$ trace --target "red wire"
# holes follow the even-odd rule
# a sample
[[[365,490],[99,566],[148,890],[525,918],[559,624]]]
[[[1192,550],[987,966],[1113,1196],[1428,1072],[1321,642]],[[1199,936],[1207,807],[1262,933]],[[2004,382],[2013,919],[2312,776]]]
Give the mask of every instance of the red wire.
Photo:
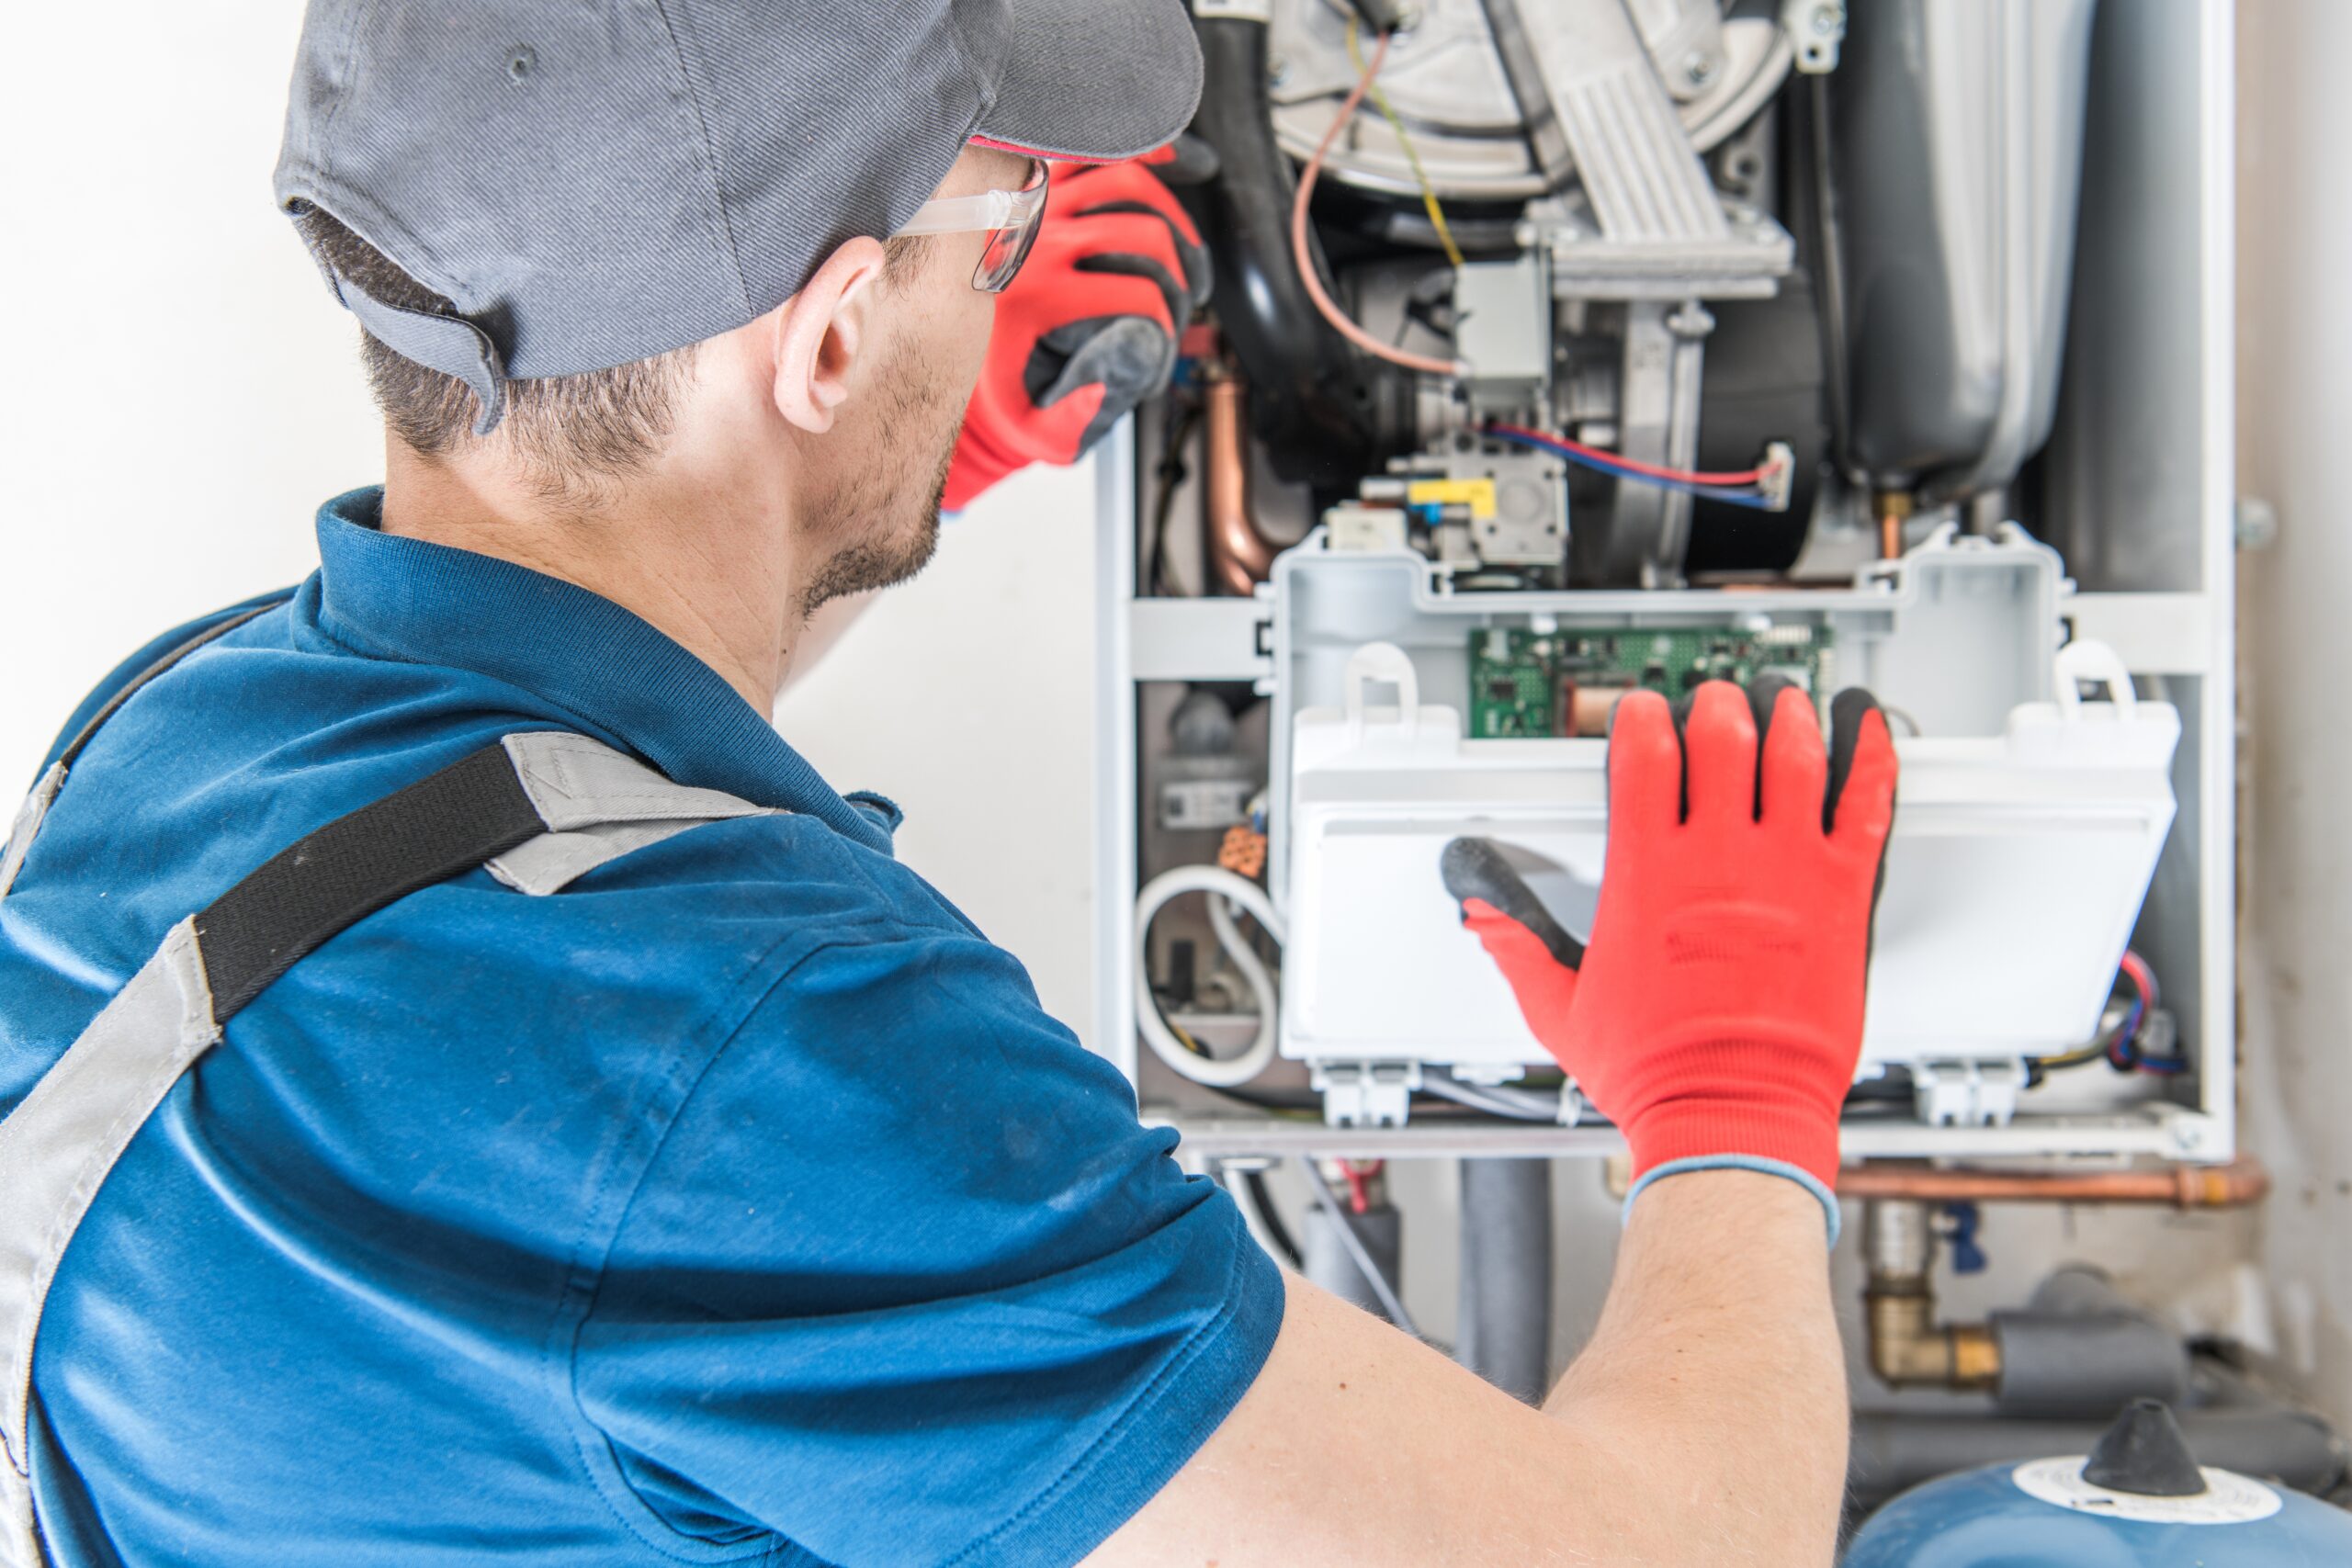
[[[1385,1162],[1377,1160],[1363,1162],[1340,1161],[1341,1173],[1349,1188],[1351,1211],[1360,1215],[1368,1212],[1370,1202],[1367,1178],[1379,1172]]]
[[[1702,471],[1649,464],[1603,448],[1589,446],[1550,433],[1498,422],[1490,422],[1493,429],[1527,439],[1551,443],[1596,460],[1654,478],[1702,486],[1736,486],[1758,484],[1777,470],[1777,465],[1766,465],[1740,471]]]

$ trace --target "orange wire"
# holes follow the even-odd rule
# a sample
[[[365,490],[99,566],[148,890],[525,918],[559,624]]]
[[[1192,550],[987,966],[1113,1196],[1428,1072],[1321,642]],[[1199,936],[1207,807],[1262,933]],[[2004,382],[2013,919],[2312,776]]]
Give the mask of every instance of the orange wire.
[[[1384,32],[1373,55],[1301,175],[1291,216],[1291,240],[1295,257],[1311,301],[1334,330],[1363,351],[1384,360],[1427,374],[1447,377],[1462,376],[1465,368],[1460,362],[1411,354],[1383,343],[1340,311],[1322,286],[1309,242],[1309,203],[1323,165],[1340,131],[1350,123],[1385,60],[1394,35]]]

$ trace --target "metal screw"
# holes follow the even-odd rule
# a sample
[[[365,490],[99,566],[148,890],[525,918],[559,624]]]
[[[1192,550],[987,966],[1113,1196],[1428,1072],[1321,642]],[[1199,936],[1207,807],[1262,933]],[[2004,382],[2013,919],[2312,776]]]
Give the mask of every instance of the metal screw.
[[[1818,35],[1826,35],[1843,27],[1842,8],[1834,5],[1815,7],[1812,17],[1812,30]]]
[[[2259,497],[2241,497],[2236,503],[2233,515],[2233,544],[2238,550],[2258,550],[2267,548],[2276,542],[2279,528],[2277,512],[2270,502]]]
[[[1685,78],[1693,87],[1703,87],[1715,75],[1716,64],[1713,58],[1705,54],[1693,52],[1686,61],[1684,66]]]

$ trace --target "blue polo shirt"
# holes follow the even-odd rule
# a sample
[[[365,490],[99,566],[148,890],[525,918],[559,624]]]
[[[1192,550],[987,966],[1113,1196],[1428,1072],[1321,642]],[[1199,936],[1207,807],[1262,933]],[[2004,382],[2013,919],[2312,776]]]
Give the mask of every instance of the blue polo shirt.
[[[379,491],[358,491],[320,513],[321,570],[282,603],[156,679],[112,717],[75,767],[0,914],[0,1113],[13,1108],[177,921],[303,834],[516,729],[570,728],[632,752],[679,781],[786,812],[701,827],[614,862],[554,897],[523,897],[478,870],[411,896],[334,938],[248,1006],[138,1135],[90,1213],[52,1288],[34,1371],[33,1458],[40,1517],[62,1563],[1037,1564],[1079,1559],[1164,1484],[1251,1383],[1280,1325],[1282,1282],[1222,1193],[1172,1162],[1173,1134],[1140,1126],[1125,1081],[1042,1011],[1022,967],[889,852],[895,807],[835,792],[714,671],[620,606],[514,564],[378,532]]]

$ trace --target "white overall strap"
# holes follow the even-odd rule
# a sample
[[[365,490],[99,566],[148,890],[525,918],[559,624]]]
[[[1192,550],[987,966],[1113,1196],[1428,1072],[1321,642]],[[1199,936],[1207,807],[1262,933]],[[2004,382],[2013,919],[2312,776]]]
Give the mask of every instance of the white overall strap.
[[[636,760],[587,738],[565,732],[532,732],[507,736],[503,742],[521,784],[549,830],[487,862],[487,869],[502,882],[529,895],[551,894],[607,862],[706,822],[768,812],[721,792],[681,786]]]
[[[5,897],[14,884],[50,807],[62,787],[72,765],[104,724],[145,685],[194,652],[284,602],[281,598],[228,615],[169,650],[125,682],[68,741],[38,781],[15,817],[5,845],[0,845],[0,897]]]
[[[676,785],[646,765],[578,735],[538,732],[510,737],[305,837],[206,908],[173,927],[163,944],[0,1125],[0,1568],[39,1568],[43,1562],[29,1477],[28,1422],[34,1359],[45,1295],[83,1217],[129,1144],[187,1068],[220,1040],[227,1020],[319,943],[403,895],[479,864],[525,894],[548,895],[607,862],[702,823],[770,812],[724,794]]]
[[[43,1300],[63,1251],[123,1147],[189,1064],[220,1037],[191,916],[173,928],[163,945],[0,1126],[0,1416],[8,1462],[0,1468],[0,1499],[6,1506],[0,1560],[11,1568],[34,1568],[40,1559],[33,1530],[27,1433],[32,1357]]]
[[[43,773],[20,807],[11,825],[5,848],[0,848],[0,897],[4,897],[12,886],[50,807],[62,784],[66,773],[66,764],[62,761],[52,763]]]

